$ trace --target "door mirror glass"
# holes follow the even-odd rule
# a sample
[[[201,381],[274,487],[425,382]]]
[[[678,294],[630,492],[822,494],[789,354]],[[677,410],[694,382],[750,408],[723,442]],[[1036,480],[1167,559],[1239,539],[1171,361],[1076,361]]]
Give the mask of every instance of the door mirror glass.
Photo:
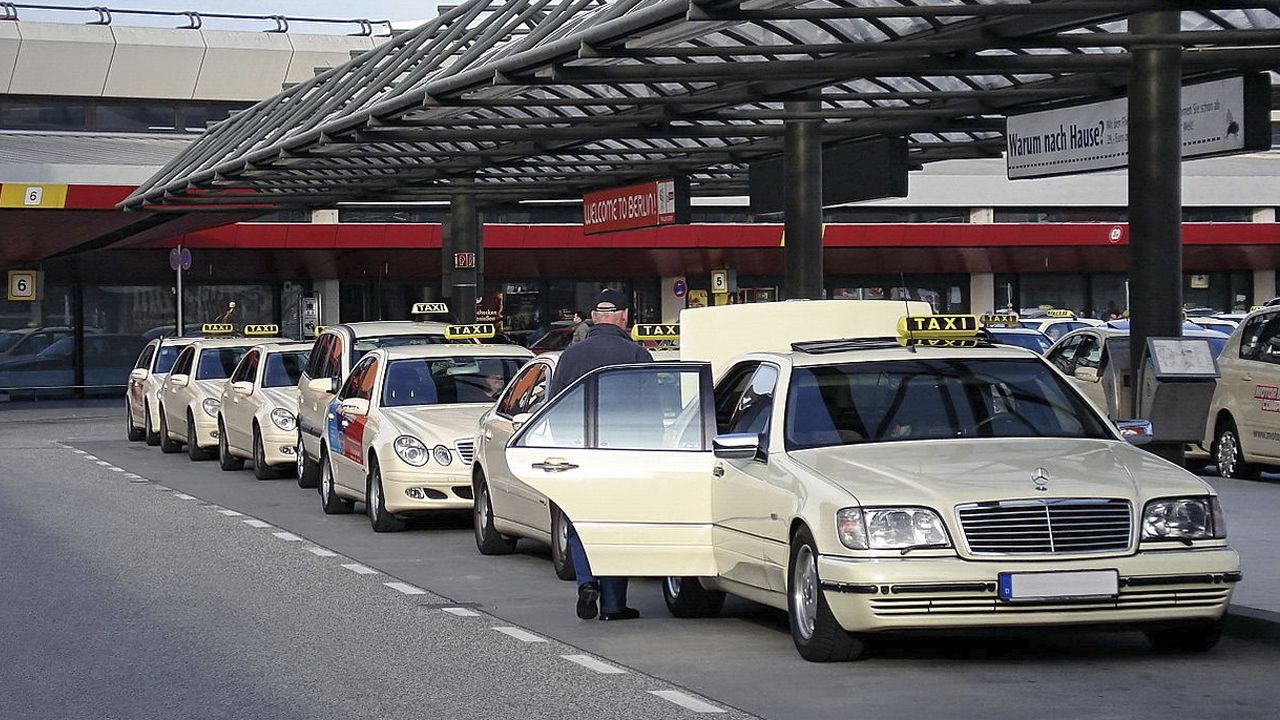
[[[1152,423],[1148,420],[1142,419],[1133,419],[1129,420],[1118,420],[1114,423],[1124,439],[1131,444],[1137,446],[1144,445],[1152,441],[1154,436]]]
[[[130,376],[131,379],[137,381],[144,381],[148,378],[149,374],[148,370],[144,368],[138,368],[131,371]]]
[[[1092,367],[1082,367],[1076,368],[1073,374],[1076,379],[1081,381],[1094,383],[1099,382],[1100,376],[1097,369]]]
[[[762,449],[761,445],[762,437],[760,433],[728,433],[715,436],[713,440],[713,450],[715,457],[723,459],[753,459],[762,455]]]
[[[351,398],[341,402],[340,409],[344,414],[355,417],[363,417],[368,415],[370,407],[369,400],[361,398]]]
[[[251,382],[247,381],[232,382],[232,390],[239,395],[250,395],[253,391],[253,386]]]
[[[170,384],[175,387],[184,387],[188,385],[190,381],[190,376],[186,374],[176,374],[170,376],[169,381]]]

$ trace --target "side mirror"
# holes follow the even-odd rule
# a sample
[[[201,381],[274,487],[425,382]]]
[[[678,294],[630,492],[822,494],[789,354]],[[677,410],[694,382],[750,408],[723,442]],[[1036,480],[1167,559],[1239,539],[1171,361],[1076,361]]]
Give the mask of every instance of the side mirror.
[[[1132,419],[1130,420],[1116,420],[1115,425],[1125,440],[1131,444],[1137,446],[1145,445],[1154,439],[1153,426],[1149,420],[1141,419]]]
[[[516,413],[511,419],[513,431],[518,430],[528,421],[532,414],[533,413]]]
[[[730,433],[717,435],[713,439],[713,452],[715,457],[723,459],[753,459],[761,456],[763,450],[761,446],[762,436],[756,433]]]
[[[336,386],[337,382],[335,378],[325,377],[311,379],[307,383],[307,387],[311,392],[321,393],[336,394],[337,390]]]
[[[176,374],[174,375],[170,375],[169,379],[169,383],[176,387],[184,387],[190,384],[190,376],[186,374]]]
[[[130,372],[129,379],[136,381],[145,381],[149,376],[149,371],[144,368],[136,368]]]
[[[1075,379],[1087,382],[1099,383],[1100,377],[1097,369],[1090,367],[1079,367],[1075,369],[1074,374]]]
[[[240,395],[250,395],[253,391],[253,386],[251,382],[247,381],[239,381],[231,384],[231,387],[234,392]]]
[[[340,409],[344,414],[356,417],[363,417],[368,415],[370,408],[370,402],[368,399],[356,398],[352,398],[340,402]]]

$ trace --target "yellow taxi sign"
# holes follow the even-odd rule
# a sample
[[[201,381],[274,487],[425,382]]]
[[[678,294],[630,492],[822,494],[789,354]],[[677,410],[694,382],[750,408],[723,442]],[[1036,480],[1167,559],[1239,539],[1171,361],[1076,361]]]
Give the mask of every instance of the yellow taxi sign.
[[[1014,314],[993,314],[982,315],[981,322],[983,326],[1016,326],[1020,323],[1018,316]]]
[[[202,325],[201,329],[201,333],[205,335],[230,334],[234,333],[235,329],[233,325],[228,323],[207,323]]]
[[[1260,310],[1264,309],[1265,305],[1254,305],[1249,308],[1249,312],[1251,313]]]
[[[496,326],[492,323],[474,323],[472,324],[460,324],[450,325],[445,328],[444,336],[447,340],[470,339],[492,339],[496,334]]]
[[[272,324],[256,324],[252,325],[244,325],[243,334],[247,336],[273,336],[279,334],[279,329],[278,325]]]
[[[1074,318],[1075,315],[1074,311],[1067,309],[1058,309],[1052,308],[1045,311],[1047,317],[1054,318]]]
[[[419,302],[412,305],[410,312],[413,315],[422,315],[447,314],[449,311],[447,303],[441,302]]]
[[[317,325],[314,330],[314,336],[318,338],[329,326]]]
[[[941,339],[948,338],[974,338],[979,330],[978,318],[971,314],[939,314],[941,315],[904,316],[898,321],[898,335],[915,340],[929,338]]]
[[[680,336],[680,327],[678,323],[667,323],[665,324],[636,324],[631,331],[632,340],[642,341],[649,340],[677,340]]]

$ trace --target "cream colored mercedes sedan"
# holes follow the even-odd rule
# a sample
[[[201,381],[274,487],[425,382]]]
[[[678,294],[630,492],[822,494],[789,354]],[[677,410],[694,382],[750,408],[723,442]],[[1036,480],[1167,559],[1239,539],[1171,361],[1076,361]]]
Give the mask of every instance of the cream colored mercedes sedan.
[[[596,575],[661,576],[668,609],[682,617],[715,613],[727,592],[788,611],[794,644],[807,661],[854,659],[882,631],[1009,626],[1107,625],[1142,628],[1155,646],[1197,650],[1213,647],[1241,567],[1230,546],[1217,494],[1203,480],[1128,443],[1151,439],[1149,422],[1110,421],[1059,372],[1031,351],[988,344],[977,337],[974,316],[927,316],[885,323],[886,301],[817,301],[689,310],[681,314],[683,362],[603,368],[588,375],[542,406],[511,439],[505,457],[514,477],[547,496],[574,522]],[[764,351],[723,357],[753,326],[771,329],[754,341]],[[844,315],[866,315],[866,323],[839,322]],[[826,329],[835,339],[806,341]]]
[[[1231,334],[1218,358],[1220,373],[1210,405],[1203,443],[1211,449],[1220,475],[1229,478],[1255,478],[1264,469],[1280,468],[1280,305],[1252,311]]]
[[[218,454],[221,470],[241,470],[246,459],[252,460],[255,476],[259,479],[272,479],[293,474],[298,437],[297,424],[298,383],[313,342],[278,342],[255,346],[247,352],[223,387],[217,419],[218,433]]]
[[[158,429],[160,391],[181,350],[192,342],[193,338],[173,337],[152,339],[143,348],[130,374],[126,391],[126,410],[127,438],[131,441],[145,440],[147,445],[154,446],[161,444]]]
[[[361,357],[327,408],[319,452],[321,505],[326,514],[350,513],[356,501],[364,501],[372,528],[378,532],[399,531],[413,514],[444,509],[471,509],[473,502],[471,475],[477,421],[532,353],[518,346],[440,344],[373,349]]]
[[[159,393],[160,446],[163,453],[181,453],[184,443],[191,461],[211,460],[215,457],[219,439],[217,420],[221,403],[220,398],[224,385],[241,360],[251,347],[276,338],[250,337],[201,338],[186,346],[179,354]]]

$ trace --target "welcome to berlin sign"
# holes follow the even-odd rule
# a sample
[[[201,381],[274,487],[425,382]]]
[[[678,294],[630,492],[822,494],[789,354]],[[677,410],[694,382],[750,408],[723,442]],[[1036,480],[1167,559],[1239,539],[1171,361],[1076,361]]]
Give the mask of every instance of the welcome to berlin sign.
[[[672,224],[676,222],[676,192],[674,180],[665,179],[590,193],[583,197],[583,216],[584,232],[588,234]]]

